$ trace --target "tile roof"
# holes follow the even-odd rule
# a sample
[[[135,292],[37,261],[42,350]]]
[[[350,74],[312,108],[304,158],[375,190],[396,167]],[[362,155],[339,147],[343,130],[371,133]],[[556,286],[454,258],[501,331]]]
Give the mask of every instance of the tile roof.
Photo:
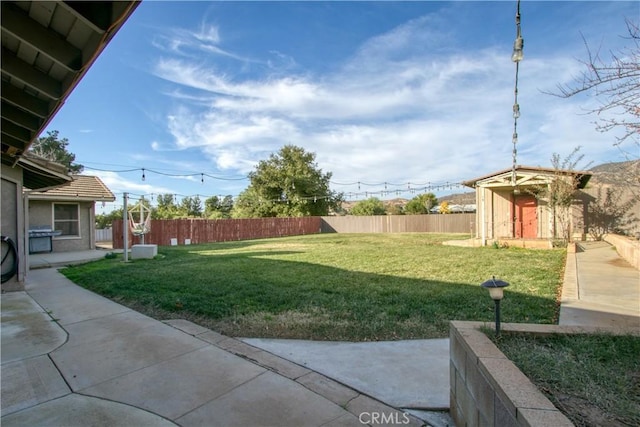
[[[68,184],[45,191],[40,192],[36,191],[29,193],[29,198],[36,200],[92,201],[115,201],[115,196],[103,182],[97,176],[74,175],[73,180]]]

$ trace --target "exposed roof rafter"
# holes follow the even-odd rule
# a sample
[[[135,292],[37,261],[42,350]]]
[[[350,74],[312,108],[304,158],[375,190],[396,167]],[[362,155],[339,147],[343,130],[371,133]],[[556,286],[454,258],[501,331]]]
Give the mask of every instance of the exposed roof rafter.
[[[82,64],[82,52],[62,38],[59,34],[49,29],[43,27],[31,19],[23,10],[12,4],[7,2],[2,2],[2,31],[12,35],[23,42],[28,44],[43,54],[70,71],[80,71]]]
[[[60,99],[63,93],[61,82],[41,71],[19,58],[7,49],[3,47],[1,52],[2,58],[1,62],[2,66],[2,73],[7,75],[15,79],[54,100]]]
[[[15,166],[28,148],[45,128],[98,56],[139,4],[140,0],[83,2],[45,1],[5,1],[1,1],[1,32],[2,37],[1,62],[2,81],[0,91],[2,101],[1,107],[2,164]]]

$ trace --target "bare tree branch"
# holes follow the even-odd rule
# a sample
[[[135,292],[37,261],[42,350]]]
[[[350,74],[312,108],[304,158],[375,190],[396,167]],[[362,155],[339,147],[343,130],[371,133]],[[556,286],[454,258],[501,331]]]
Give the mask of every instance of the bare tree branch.
[[[622,129],[621,134],[615,136],[614,146],[618,147],[626,154],[628,159],[635,159],[639,158],[640,136],[640,26],[627,18],[626,23],[628,35],[623,37],[629,41],[629,45],[618,52],[609,51],[610,60],[606,61],[601,58],[600,47],[594,51],[583,36],[583,42],[586,48],[587,60],[579,61],[585,66],[585,70],[575,77],[572,84],[558,84],[556,92],[542,92],[562,98],[569,98],[582,93],[592,93],[600,102],[599,106],[587,111],[597,116],[596,130],[600,132],[607,132]],[[635,154],[622,148],[627,143],[633,144],[635,148]]]

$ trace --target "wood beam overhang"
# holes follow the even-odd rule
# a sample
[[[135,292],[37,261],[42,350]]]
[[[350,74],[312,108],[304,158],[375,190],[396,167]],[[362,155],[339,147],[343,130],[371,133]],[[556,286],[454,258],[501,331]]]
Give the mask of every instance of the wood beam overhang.
[[[15,150],[6,149],[9,155],[14,156],[19,152],[23,152],[25,148],[25,142],[10,135],[4,132],[4,128],[0,136],[3,146],[3,152],[4,150],[4,146],[11,147]]]
[[[86,1],[82,2],[76,1],[64,1],[59,4],[66,8],[74,14],[79,19],[97,33],[102,34],[108,30],[112,24],[113,10],[112,2],[93,1],[91,2]]]
[[[3,81],[0,89],[0,93],[2,100],[33,114],[39,116],[40,118],[44,118],[50,113],[49,103],[34,96],[29,96],[23,91],[14,86]]]
[[[2,113],[2,117],[15,124],[22,127],[28,129],[33,132],[37,131],[42,123],[43,120],[39,120],[37,117],[4,101],[2,101],[1,106]]]
[[[62,86],[60,82],[46,74],[36,69],[31,65],[21,60],[10,51],[3,47],[1,52],[2,56],[1,62],[2,72],[54,100],[60,99],[63,93]]]
[[[476,182],[476,187],[489,188],[502,188],[525,187],[533,187],[546,186],[552,181],[552,177],[544,174],[517,174],[515,185],[512,181],[512,177],[511,173],[507,173]]]
[[[66,41],[57,33],[38,24],[19,8],[10,3],[2,2],[2,30],[12,35],[17,38],[22,42],[29,44],[42,54],[64,67],[70,71],[76,72],[80,70],[82,66],[82,51]]]
[[[33,134],[27,129],[17,125],[9,121],[4,118],[0,119],[0,125],[2,129],[2,134],[5,134],[11,136],[20,140],[30,140]]]
[[[50,121],[105,47],[138,6],[141,1],[51,1],[47,0],[21,1],[3,0],[0,4],[0,13],[2,44],[0,55],[2,72],[0,89],[1,107],[2,164],[15,166],[33,141],[47,126]]]

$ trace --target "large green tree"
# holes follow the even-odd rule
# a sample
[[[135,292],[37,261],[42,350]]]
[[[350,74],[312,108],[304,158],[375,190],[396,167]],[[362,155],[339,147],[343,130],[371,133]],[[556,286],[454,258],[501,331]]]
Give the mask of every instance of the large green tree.
[[[437,205],[437,197],[432,193],[425,193],[417,196],[410,200],[406,205],[404,211],[407,214],[428,214],[430,211],[430,209]]]
[[[189,196],[183,198],[180,205],[178,208],[181,217],[197,218],[202,216],[202,204],[200,199],[197,195],[194,197]]]
[[[212,219],[225,218],[229,218],[231,215],[231,211],[233,208],[233,199],[231,195],[228,195],[221,199],[217,196],[212,196],[206,199],[204,203],[205,208],[204,213],[204,217]]]
[[[96,225],[96,229],[103,229],[111,227],[113,222],[119,220],[117,221],[122,221],[123,208],[120,208],[108,213],[97,214],[95,217]]]
[[[54,130],[52,131],[47,131],[47,136],[38,138],[30,147],[30,152],[38,156],[61,164],[67,166],[70,172],[77,174],[81,173],[84,169],[83,165],[74,163],[76,155],[66,150],[69,143],[67,138],[59,139],[59,131]]]
[[[386,210],[384,205],[382,201],[375,197],[373,197],[368,199],[357,202],[350,211],[349,214],[357,216],[385,215],[386,215]]]
[[[159,194],[157,197],[157,206],[152,212],[152,218],[157,219],[173,219],[179,217],[180,215],[179,209],[175,202],[173,194]]]
[[[239,196],[233,211],[233,217],[291,217],[328,215],[331,210],[337,209],[342,199],[342,194],[331,191],[329,186],[332,173],[324,173],[315,162],[315,153],[306,152],[303,148],[292,145],[286,145],[277,153],[273,154],[266,160],[260,161],[253,172],[249,173],[250,185]]]

